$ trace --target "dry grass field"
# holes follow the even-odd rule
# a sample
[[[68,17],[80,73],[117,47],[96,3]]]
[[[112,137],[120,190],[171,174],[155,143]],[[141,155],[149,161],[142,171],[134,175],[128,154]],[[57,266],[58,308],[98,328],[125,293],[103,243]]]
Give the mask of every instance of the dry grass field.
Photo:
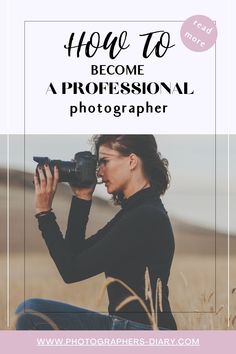
[[[231,249],[229,281],[229,299],[228,295],[228,271],[227,248],[227,236],[222,234],[189,225],[184,224],[172,219],[176,242],[176,251],[169,283],[171,305],[179,330],[236,329],[236,289],[236,261],[236,237],[231,237]],[[23,177],[13,173],[10,198],[10,292],[9,296],[10,312],[10,328],[14,330],[15,312],[16,305],[28,298],[48,298],[70,303],[79,306],[106,313],[107,305],[107,297],[100,299],[100,293],[105,279],[103,274],[81,282],[69,285],[64,283],[50,257],[38,230],[33,215],[33,189],[31,183],[31,176],[27,176],[25,190],[23,186]],[[0,222],[1,226],[0,249],[0,329],[7,329],[7,281],[6,234],[7,228],[6,209],[6,190],[1,180],[0,189],[1,200],[5,201],[0,206]],[[88,235],[93,233],[110,219],[116,210],[105,202],[95,198],[88,226]],[[65,228],[70,198],[70,194],[63,184],[58,191],[55,202],[55,210],[63,232]],[[230,318],[228,327],[228,301],[230,312]]]
[[[216,289],[214,285],[214,280],[209,277],[207,270],[211,266],[211,262],[206,256],[201,259],[190,256],[185,256],[180,259],[176,259],[173,265],[170,281],[170,299],[175,318],[179,329],[189,330],[194,329],[228,329],[227,310],[227,263],[225,259],[221,258],[217,260],[217,276]],[[11,328],[14,329],[14,311],[17,305],[25,298],[45,298],[57,300],[98,311],[106,313],[107,303],[107,297],[100,297],[102,287],[105,279],[102,274],[82,282],[68,285],[63,282],[58,273],[51,259],[47,254],[39,253],[30,253],[24,257],[20,254],[14,254],[11,258],[10,289],[10,318]],[[1,295],[0,306],[1,310],[0,329],[6,329],[6,287],[1,285]],[[229,329],[236,329],[236,293],[230,292],[230,312],[231,316]],[[1,255],[1,269],[6,269],[6,258]],[[236,266],[231,272],[231,277],[235,280],[236,274]],[[2,278],[1,282],[4,284],[6,279]],[[24,262],[25,264],[25,276],[24,273]]]

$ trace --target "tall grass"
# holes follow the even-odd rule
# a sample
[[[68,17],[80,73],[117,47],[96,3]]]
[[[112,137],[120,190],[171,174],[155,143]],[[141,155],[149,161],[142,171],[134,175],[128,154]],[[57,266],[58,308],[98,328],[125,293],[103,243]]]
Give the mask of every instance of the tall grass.
[[[103,298],[105,291],[109,285],[113,283],[117,283],[123,286],[131,295],[127,296],[124,300],[122,300],[115,310],[118,312],[125,306],[131,302],[138,301],[141,306],[145,312],[147,316],[151,326],[153,330],[158,330],[158,306],[159,304],[160,311],[163,312],[162,299],[162,284],[160,278],[157,279],[155,297],[155,307],[153,301],[153,295],[148,267],[147,266],[144,277],[145,291],[145,300],[149,302],[150,306],[150,311],[148,308],[144,300],[131,288],[124,282],[118,279],[112,277],[108,277],[105,281],[101,292],[100,299]]]

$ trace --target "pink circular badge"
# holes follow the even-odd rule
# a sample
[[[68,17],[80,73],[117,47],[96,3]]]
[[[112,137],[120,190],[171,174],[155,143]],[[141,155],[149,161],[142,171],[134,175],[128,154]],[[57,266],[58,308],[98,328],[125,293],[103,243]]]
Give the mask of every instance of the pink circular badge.
[[[181,28],[181,37],[182,41],[186,47],[193,51],[199,52],[208,50],[210,48],[215,44],[217,36],[217,29],[215,23],[209,18],[205,16],[201,15],[196,15],[187,19],[183,24]]]

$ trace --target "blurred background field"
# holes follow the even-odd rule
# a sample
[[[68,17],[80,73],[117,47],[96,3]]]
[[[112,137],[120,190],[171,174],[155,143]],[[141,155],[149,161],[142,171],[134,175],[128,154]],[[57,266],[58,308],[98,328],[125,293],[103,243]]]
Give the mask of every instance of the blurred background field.
[[[10,306],[10,326],[14,329],[14,312],[17,305],[25,299],[34,297],[54,299],[106,313],[107,305],[107,296],[99,301],[101,289],[105,279],[103,273],[97,276],[82,282],[68,285],[64,283],[49,255],[36,223],[33,210],[34,195],[31,174],[11,170],[10,177],[10,221],[10,292],[9,296]],[[170,301],[179,329],[228,329],[227,313],[228,309],[227,235],[213,230],[181,222],[174,218],[171,218],[175,235],[176,245],[176,251],[169,284],[170,290]],[[0,329],[7,329],[7,285],[6,232],[7,223],[6,214],[6,171],[1,169],[0,194],[2,202],[0,208],[1,237],[0,242],[0,307],[1,311],[0,322]],[[118,209],[110,203],[95,196],[87,230],[88,236],[94,233],[110,219]],[[236,259],[235,252],[236,238],[232,235],[230,243],[230,269],[229,288],[230,314],[229,329],[236,329],[236,291],[232,291],[236,286]],[[68,212],[71,196],[70,190],[68,186],[61,184],[55,197],[54,208],[62,231],[65,231]]]

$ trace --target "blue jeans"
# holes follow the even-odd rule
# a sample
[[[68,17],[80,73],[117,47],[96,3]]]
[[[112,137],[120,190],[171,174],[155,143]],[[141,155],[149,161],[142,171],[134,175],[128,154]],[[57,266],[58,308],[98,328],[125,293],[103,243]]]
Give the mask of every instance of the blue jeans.
[[[16,310],[17,319],[16,324],[16,330],[95,330],[152,330],[151,325],[139,323],[125,319],[112,315],[106,315],[57,301],[42,299],[29,299],[19,305]]]

